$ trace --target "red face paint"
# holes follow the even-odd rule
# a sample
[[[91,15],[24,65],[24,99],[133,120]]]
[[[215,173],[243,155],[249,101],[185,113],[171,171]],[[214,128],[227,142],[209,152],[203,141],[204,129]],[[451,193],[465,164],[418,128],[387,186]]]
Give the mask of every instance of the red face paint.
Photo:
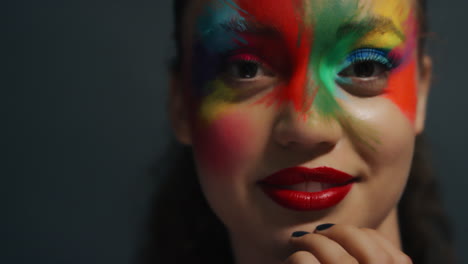
[[[250,123],[249,117],[244,114],[236,112],[227,112],[221,117],[206,126],[194,126],[194,147],[197,151],[197,156],[199,164],[215,175],[228,175],[232,173],[243,164],[245,164],[250,152],[250,143],[255,137],[255,132]]]
[[[248,23],[267,30],[259,32],[243,32],[239,30],[234,33],[240,38],[231,38],[219,42],[230,48],[220,50],[228,50],[233,59],[259,58],[267,63],[279,76],[282,82],[275,87],[263,97],[259,99],[257,103],[264,103],[268,105],[282,103],[291,103],[298,112],[309,110],[314,98],[314,93],[308,94],[307,88],[311,78],[308,74],[311,66],[310,61],[313,43],[313,25],[306,25],[304,21],[304,0],[236,0],[237,7],[231,7]],[[218,119],[200,125],[196,125],[194,142],[200,162],[219,174],[226,170],[233,170],[242,163],[249,152],[250,142],[255,139],[255,130],[248,116],[242,116],[237,112],[228,110],[222,112]],[[410,120],[414,121],[416,105],[416,64],[414,58],[410,63],[406,63],[389,75],[388,87],[383,95],[395,103]],[[216,69],[220,61],[226,60],[226,54],[212,54],[209,45],[202,55],[214,56],[209,59],[200,55],[200,62],[206,62],[206,66],[211,68],[214,72],[202,76],[200,84],[216,79]],[[203,44],[212,43],[215,48],[220,37],[224,36],[222,32]],[[322,47],[337,44],[325,41]],[[206,29],[219,29],[218,23]],[[194,114],[194,123],[199,123],[198,115]],[[317,42],[319,39],[319,32],[316,28]],[[328,35],[328,31],[322,31],[322,35]],[[235,43],[235,48],[231,49],[231,43]],[[206,67],[195,67],[203,71]],[[332,72],[327,80],[334,77]],[[317,60],[319,66],[323,60]],[[341,20],[336,23],[340,27]],[[228,88],[234,90],[237,86]],[[219,102],[228,104],[233,102]],[[199,103],[204,103],[202,98]],[[350,21],[341,21],[345,23]]]
[[[308,61],[310,56],[312,33],[310,26],[304,25],[303,16],[303,5],[304,1],[298,0],[293,1],[287,0],[238,0],[237,3],[248,14],[242,13],[243,17],[248,21],[252,21],[270,27],[278,33],[274,39],[262,37],[259,38],[243,35],[249,45],[257,46],[261,47],[260,51],[264,58],[274,58],[273,65],[278,67],[276,70],[281,74],[286,74],[285,79],[287,83],[277,87],[269,94],[258,102],[280,103],[291,102],[298,111],[304,109],[304,103],[306,92],[305,87],[307,76],[307,71]]]
[[[265,32],[261,33],[251,32],[238,32],[237,34],[243,41],[234,40],[238,46],[234,52],[231,59],[239,58],[239,54],[244,57],[248,57],[250,53],[260,58],[286,81],[275,87],[264,97],[260,101],[270,100],[275,103],[292,102],[295,108],[299,110],[304,108],[305,87],[308,62],[311,46],[311,30],[304,27],[302,19],[302,0],[291,1],[287,0],[237,0],[237,4],[242,11],[237,11],[248,23],[257,24],[261,27],[265,27]],[[249,116],[243,116],[239,113],[225,110],[218,119],[212,121],[208,124],[199,121],[198,115],[194,115],[194,147],[199,164],[216,175],[224,175],[229,174],[244,163],[249,154],[252,143],[258,133],[254,129]]]

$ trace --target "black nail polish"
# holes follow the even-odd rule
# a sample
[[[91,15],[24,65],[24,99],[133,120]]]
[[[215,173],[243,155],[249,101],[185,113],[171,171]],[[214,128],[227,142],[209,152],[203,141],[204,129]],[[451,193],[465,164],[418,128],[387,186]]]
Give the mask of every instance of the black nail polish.
[[[319,231],[323,231],[327,229],[328,229],[334,225],[335,224],[328,223],[326,224],[322,224],[316,227],[316,230]]]
[[[303,231],[297,231],[292,233],[292,237],[301,237],[307,234],[309,234],[309,232]]]

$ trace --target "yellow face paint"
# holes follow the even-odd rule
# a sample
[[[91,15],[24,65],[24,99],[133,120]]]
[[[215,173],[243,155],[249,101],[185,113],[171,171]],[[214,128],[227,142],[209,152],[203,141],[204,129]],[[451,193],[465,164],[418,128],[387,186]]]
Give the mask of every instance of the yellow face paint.
[[[379,0],[381,1],[367,1],[364,5],[364,9],[368,9],[368,12],[378,18],[389,20],[380,26],[371,31],[367,34],[357,43],[356,47],[369,47],[390,48],[394,48],[404,44],[407,26],[408,19],[411,13],[412,6],[402,0],[390,1]]]
[[[223,81],[219,80],[214,80],[209,83],[208,86],[213,88],[213,92],[203,99],[200,105],[199,111],[199,115],[203,121],[209,123],[217,119],[221,116],[223,112],[227,111],[232,105],[232,101],[236,98],[237,94],[233,89],[228,87]]]

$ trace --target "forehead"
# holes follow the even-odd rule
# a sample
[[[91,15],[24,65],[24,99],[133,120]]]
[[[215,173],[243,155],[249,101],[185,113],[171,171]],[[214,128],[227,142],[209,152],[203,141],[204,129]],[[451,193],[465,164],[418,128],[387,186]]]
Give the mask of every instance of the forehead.
[[[359,45],[364,45],[390,49],[403,43],[407,29],[413,26],[407,23],[414,23],[413,0],[254,0],[192,0],[187,7],[184,19],[184,38],[190,41],[184,41],[185,49],[190,49],[192,36],[208,44],[214,52],[231,49],[240,44],[248,42],[246,38],[246,34],[258,36],[281,38],[290,51],[296,50],[296,46],[300,44],[312,45],[318,41],[324,45],[328,45],[322,42],[335,42],[352,32],[361,36]],[[218,46],[221,50],[216,50]]]
[[[219,23],[223,20],[232,20],[240,17],[251,22],[256,22],[264,24],[271,24],[279,27],[296,22],[302,24],[310,24],[328,22],[334,20],[345,21],[362,19],[365,16],[373,16],[389,18],[398,28],[402,24],[407,16],[409,8],[414,5],[414,0],[192,0],[188,2],[185,14],[185,23],[193,24],[197,20],[204,19],[203,23]],[[322,22],[317,20],[322,18]],[[326,13],[326,17],[322,16]]]
[[[260,38],[272,41],[281,40],[288,52],[297,53],[298,46],[305,46],[324,47],[338,44],[351,49],[358,46],[363,46],[387,49],[392,49],[404,43],[407,36],[412,36],[416,32],[414,29],[413,0],[245,0],[191,0],[186,11],[184,37],[188,41],[184,41],[185,49],[191,49],[192,37],[198,42],[202,43],[210,52],[219,53],[234,49],[255,42],[252,38]]]

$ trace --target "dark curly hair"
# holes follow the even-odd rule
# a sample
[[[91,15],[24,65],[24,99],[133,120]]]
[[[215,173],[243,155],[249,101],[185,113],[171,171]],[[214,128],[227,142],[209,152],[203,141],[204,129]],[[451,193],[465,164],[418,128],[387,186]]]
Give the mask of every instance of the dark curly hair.
[[[168,176],[160,183],[154,198],[149,225],[148,239],[145,243],[140,258],[140,263],[233,263],[233,258],[226,229],[210,208],[203,195],[196,176],[196,171],[190,147],[182,146],[174,141],[166,156],[157,164],[169,164]],[[418,136],[416,140],[415,151],[411,170],[407,185],[398,207],[401,238],[404,252],[410,256],[415,264],[448,264],[455,263],[450,229],[446,214],[443,209],[438,190],[438,185],[430,167],[428,152],[422,136]],[[184,29],[181,22],[188,0],[174,0],[174,15],[176,54],[173,65],[172,71],[180,71],[180,59],[184,56],[182,46],[181,36]],[[426,0],[418,0],[419,6],[418,18],[419,22],[419,52],[421,58],[425,52],[424,44],[427,30]],[[153,174],[160,176],[167,173],[154,169]],[[175,196],[173,190],[179,190]]]

